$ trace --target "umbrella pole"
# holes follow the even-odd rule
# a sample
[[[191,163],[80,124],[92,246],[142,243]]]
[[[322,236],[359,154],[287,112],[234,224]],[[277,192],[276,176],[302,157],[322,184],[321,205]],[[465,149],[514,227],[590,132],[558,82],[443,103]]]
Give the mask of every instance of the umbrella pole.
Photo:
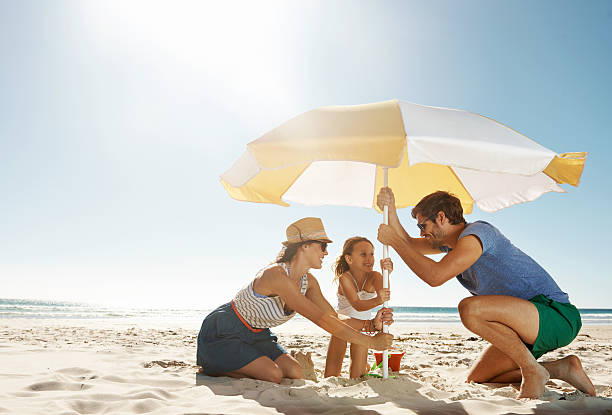
[[[383,361],[383,377],[384,379],[388,378],[388,350],[384,350],[382,359]],[[389,274],[387,269],[383,269],[383,288],[389,288]],[[388,207],[386,204],[383,209],[383,223],[387,226],[389,222],[388,217]],[[388,169],[383,167],[384,177],[384,186],[388,188]],[[388,258],[389,254],[388,245],[384,244],[383,247],[383,258]],[[387,324],[383,324],[383,332],[387,334],[389,330]],[[387,307],[389,302],[385,301],[382,307]]]

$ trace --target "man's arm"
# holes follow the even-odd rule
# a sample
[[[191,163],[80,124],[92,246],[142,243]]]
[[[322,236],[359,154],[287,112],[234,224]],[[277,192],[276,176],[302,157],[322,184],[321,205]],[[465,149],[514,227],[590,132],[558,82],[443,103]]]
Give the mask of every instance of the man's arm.
[[[379,241],[386,242],[396,251],[412,271],[421,279],[429,285],[433,287],[439,286],[456,276],[468,268],[478,260],[482,253],[482,247],[477,237],[473,235],[469,235],[459,240],[455,248],[446,255],[441,261],[437,262],[423,255],[414,248],[412,244],[408,243],[395,232],[390,226],[384,225],[380,225],[379,230]]]

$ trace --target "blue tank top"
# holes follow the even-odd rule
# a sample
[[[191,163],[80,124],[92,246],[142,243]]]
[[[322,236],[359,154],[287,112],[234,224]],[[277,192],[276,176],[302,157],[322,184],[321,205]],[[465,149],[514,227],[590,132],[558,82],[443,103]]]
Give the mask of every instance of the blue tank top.
[[[562,291],[549,274],[529,256],[516,247],[495,227],[484,221],[477,221],[467,225],[460,235],[459,240],[468,235],[474,235],[481,241],[483,251],[481,256],[473,265],[456,277],[462,285],[474,295],[508,295],[528,300],[538,295],[542,294],[553,300],[564,303],[569,303],[569,296]],[[449,247],[441,247],[441,252],[449,252]]]

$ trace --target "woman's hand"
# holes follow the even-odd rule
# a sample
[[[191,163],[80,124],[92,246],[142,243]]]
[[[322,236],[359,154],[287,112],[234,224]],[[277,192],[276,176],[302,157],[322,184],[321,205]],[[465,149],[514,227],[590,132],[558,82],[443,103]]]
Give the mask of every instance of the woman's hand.
[[[385,350],[391,348],[393,339],[393,335],[387,333],[379,332],[375,336],[371,337],[371,343],[370,348],[377,350]]]
[[[378,331],[382,330],[383,324],[391,325],[393,322],[393,308],[388,308],[382,307],[377,313],[373,320],[374,329]]]
[[[379,304],[383,304],[385,302],[389,301],[390,297],[390,289],[388,288],[383,288],[378,291],[377,292],[378,298],[380,302],[379,303]]]
[[[388,270],[388,272],[390,275],[393,270],[393,263],[391,259],[389,258],[385,258],[380,260],[382,261],[380,262],[382,271],[383,270]]]

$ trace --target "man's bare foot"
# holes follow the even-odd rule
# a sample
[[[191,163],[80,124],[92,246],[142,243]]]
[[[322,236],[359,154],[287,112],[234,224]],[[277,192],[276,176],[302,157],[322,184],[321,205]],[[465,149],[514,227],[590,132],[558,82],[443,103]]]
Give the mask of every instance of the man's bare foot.
[[[573,354],[556,361],[543,363],[543,364],[553,378],[562,380],[573,386],[577,389],[592,396],[596,395],[594,386],[584,370],[579,358]]]
[[[550,376],[548,371],[544,367],[537,363],[533,366],[524,368],[521,369],[522,375],[522,380],[520,388],[520,392],[518,398],[539,398],[544,392],[546,383],[549,379]]]

